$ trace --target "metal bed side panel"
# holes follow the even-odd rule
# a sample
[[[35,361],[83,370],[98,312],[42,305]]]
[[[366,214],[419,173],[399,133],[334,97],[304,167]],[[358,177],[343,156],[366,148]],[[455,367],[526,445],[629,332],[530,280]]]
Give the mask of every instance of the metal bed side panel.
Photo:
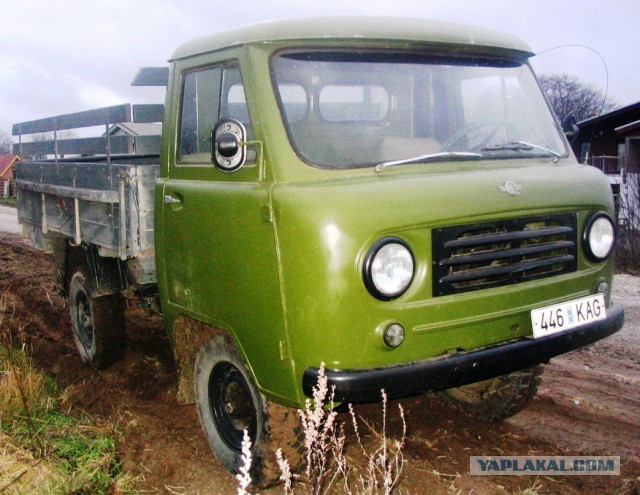
[[[57,164],[49,162],[23,162],[17,167],[16,174],[19,198],[18,209],[19,217],[32,242],[42,249],[46,249],[46,243],[42,237],[53,233],[69,237],[75,242],[84,242],[98,246],[102,255],[119,257],[123,259],[136,257],[143,252],[147,256],[154,251],[154,191],[158,168],[157,164],[118,164],[61,162]]]

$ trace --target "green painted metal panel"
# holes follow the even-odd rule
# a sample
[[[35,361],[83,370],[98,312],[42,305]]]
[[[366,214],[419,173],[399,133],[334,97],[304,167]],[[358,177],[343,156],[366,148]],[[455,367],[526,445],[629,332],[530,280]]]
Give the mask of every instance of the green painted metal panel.
[[[569,299],[593,292],[599,278],[611,279],[611,263],[593,265],[580,255],[578,272],[521,284],[438,298],[432,295],[431,229],[438,226],[532,216],[561,211],[577,212],[580,227],[590,212],[601,209],[612,211],[606,178],[597,171],[568,160],[562,164],[530,162],[489,170],[477,163],[472,169],[445,172],[445,168],[414,167],[382,177],[372,174],[367,178],[278,185],[274,191],[274,209],[281,253],[284,290],[293,356],[297,372],[324,360],[329,368],[346,369],[370,368],[425,359],[458,349],[469,349],[531,334],[529,311],[560,299]],[[395,301],[378,301],[365,288],[362,277],[363,260],[367,250],[377,239],[389,235],[397,236],[408,242],[416,258],[416,276],[409,290]],[[400,322],[407,331],[407,338],[399,348],[392,350],[383,345],[381,330],[390,322]],[[514,198],[500,191],[499,185],[514,177],[522,184],[522,194]]]
[[[519,51],[524,55],[531,54],[529,46],[518,38],[494,31],[477,27],[415,18],[361,17],[323,17],[266,22],[211,35],[188,42],[177,48],[171,59],[182,59],[234,46],[287,41],[289,45],[317,40],[329,41],[335,45],[337,41],[350,40],[367,43],[385,41],[399,41],[412,44],[427,43],[445,43],[478,47],[502,48]]]

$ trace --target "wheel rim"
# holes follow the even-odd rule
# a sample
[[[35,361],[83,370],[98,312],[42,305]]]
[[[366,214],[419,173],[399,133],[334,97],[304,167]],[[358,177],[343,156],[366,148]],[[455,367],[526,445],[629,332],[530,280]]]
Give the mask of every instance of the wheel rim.
[[[76,327],[78,336],[82,344],[86,349],[90,349],[93,343],[94,335],[93,321],[89,299],[84,291],[79,291],[75,298],[75,305]]]
[[[216,428],[224,442],[231,448],[241,453],[244,430],[247,430],[252,443],[254,443],[257,426],[256,411],[249,386],[244,377],[237,368],[228,363],[220,363],[213,368],[209,380],[209,405]]]

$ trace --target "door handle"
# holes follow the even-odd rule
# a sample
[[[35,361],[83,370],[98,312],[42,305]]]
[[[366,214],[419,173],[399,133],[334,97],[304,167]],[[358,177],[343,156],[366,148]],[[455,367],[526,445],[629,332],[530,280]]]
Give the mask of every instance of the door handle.
[[[181,202],[181,200],[173,197],[170,195],[164,195],[164,203],[167,204],[180,204]]]

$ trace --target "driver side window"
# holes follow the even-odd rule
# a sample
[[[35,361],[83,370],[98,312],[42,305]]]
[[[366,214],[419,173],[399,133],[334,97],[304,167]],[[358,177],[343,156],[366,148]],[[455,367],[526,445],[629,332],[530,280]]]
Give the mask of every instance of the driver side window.
[[[248,130],[248,139],[252,139],[249,113],[240,71],[237,66],[223,65],[194,70],[186,73],[183,78],[179,129],[178,164],[211,164],[211,131],[219,119],[226,117],[232,117],[241,121]]]

